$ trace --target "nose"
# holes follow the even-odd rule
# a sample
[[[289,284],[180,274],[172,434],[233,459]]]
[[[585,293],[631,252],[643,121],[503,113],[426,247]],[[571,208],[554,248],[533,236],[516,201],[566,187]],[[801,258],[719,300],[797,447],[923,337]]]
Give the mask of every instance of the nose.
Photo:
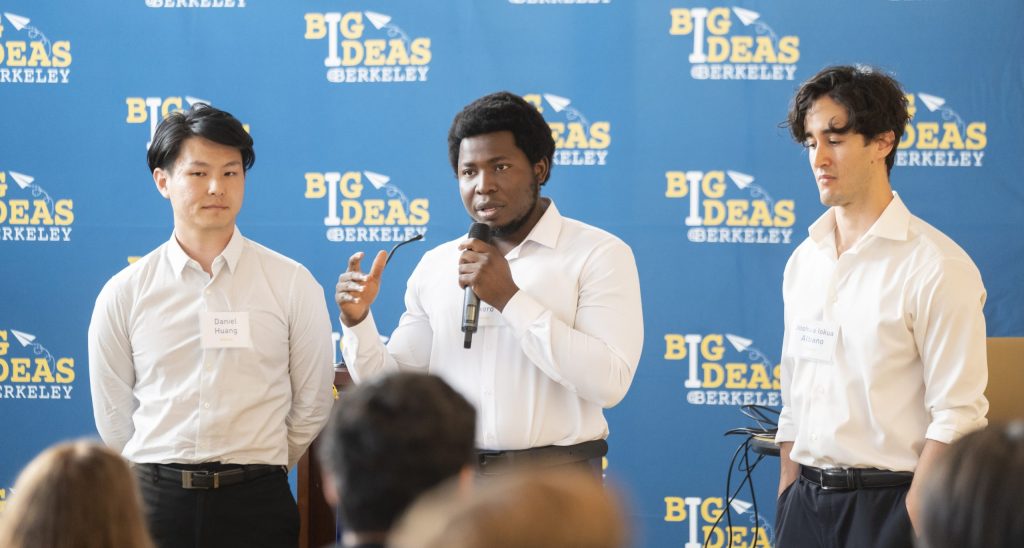
[[[218,176],[215,175],[210,177],[208,185],[208,194],[216,196],[224,195],[224,184]]]
[[[812,168],[824,167],[830,164],[831,158],[826,146],[820,144],[809,149]]]
[[[481,170],[478,176],[475,187],[475,192],[478,194],[487,194],[492,193],[497,189],[496,178],[494,174],[488,170]]]

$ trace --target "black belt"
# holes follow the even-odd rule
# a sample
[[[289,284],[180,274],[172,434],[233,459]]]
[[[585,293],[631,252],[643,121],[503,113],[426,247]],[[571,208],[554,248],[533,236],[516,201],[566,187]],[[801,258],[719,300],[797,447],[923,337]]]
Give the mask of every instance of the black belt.
[[[891,487],[901,486],[911,483],[913,479],[913,473],[882,470],[870,468],[819,468],[801,465],[801,476],[827,490]]]
[[[286,467],[278,465],[241,465],[221,469],[224,465],[217,465],[206,469],[185,469],[167,465],[142,463],[133,465],[138,474],[151,477],[154,482],[158,480],[167,480],[178,484],[185,489],[215,489],[241,483],[277,472],[287,474]],[[192,465],[181,465],[192,468]]]
[[[489,469],[513,466],[557,466],[581,462],[602,457],[607,454],[608,446],[607,442],[601,439],[568,446],[546,446],[521,450],[511,450],[499,451],[477,450],[478,461],[481,473],[486,473]]]

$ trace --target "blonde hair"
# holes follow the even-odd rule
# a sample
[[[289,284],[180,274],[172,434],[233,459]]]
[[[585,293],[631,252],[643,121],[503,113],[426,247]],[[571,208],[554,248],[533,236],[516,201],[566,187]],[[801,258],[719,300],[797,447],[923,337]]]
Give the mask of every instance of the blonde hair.
[[[417,502],[389,540],[388,546],[395,548],[621,548],[629,545],[630,537],[623,508],[614,490],[603,486],[591,473],[562,467],[542,470],[527,470],[482,480],[471,493],[461,493],[454,484],[434,492]]]
[[[152,548],[153,544],[145,525],[136,481],[126,461],[118,454],[95,442],[75,441],[60,444],[47,449],[30,462],[18,477],[4,513],[0,517],[0,546],[8,548],[25,548],[43,546],[50,548]]]

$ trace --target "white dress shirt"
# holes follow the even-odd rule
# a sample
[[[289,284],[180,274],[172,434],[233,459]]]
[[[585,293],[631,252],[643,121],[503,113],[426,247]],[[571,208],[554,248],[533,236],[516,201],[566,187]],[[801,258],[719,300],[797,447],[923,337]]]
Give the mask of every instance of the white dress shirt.
[[[114,276],[98,295],[89,330],[89,367],[95,419],[102,440],[132,461],[143,463],[197,463],[218,461],[224,463],[294,465],[326,422],[333,402],[331,386],[333,377],[331,328],[323,290],[304,266],[243,237],[237,228],[225,249],[212,263],[212,277],[185,254],[175,237]],[[207,312],[248,312],[252,346],[245,348],[202,348],[200,318]]]
[[[561,216],[553,202],[524,241],[506,255],[518,291],[501,312],[481,302],[480,326],[469,349],[464,349],[461,328],[464,292],[458,283],[459,240],[449,241],[427,252],[410,277],[405,298],[406,310],[385,349],[372,316],[352,328],[343,327],[343,354],[356,383],[387,371],[424,370],[442,377],[473,404],[478,411],[477,444],[479,448],[511,450],[550,445],[568,445],[607,437],[608,429],[602,410],[620,402],[630,385],[642,350],[643,324],[638,275],[632,251],[625,243],[607,232]]]
[[[809,228],[810,237],[795,250],[786,267],[783,286],[786,325],[781,368],[783,408],[776,442],[794,441],[790,459],[801,464],[819,467],[870,467],[900,471],[914,471],[926,438],[949,444],[969,431],[985,426],[988,404],[983,394],[987,382],[986,331],[982,309],[987,296],[978,269],[964,251],[949,238],[909,212],[897,194],[872,227],[848,251],[836,258],[835,213],[831,208]],[[823,322],[839,329],[832,360],[800,358],[794,342],[794,326],[805,322]]]

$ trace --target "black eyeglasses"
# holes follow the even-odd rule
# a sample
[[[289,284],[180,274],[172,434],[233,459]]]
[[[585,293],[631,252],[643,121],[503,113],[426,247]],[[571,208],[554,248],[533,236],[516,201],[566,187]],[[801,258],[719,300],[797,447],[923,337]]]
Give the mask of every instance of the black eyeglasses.
[[[385,266],[389,263],[397,249],[403,246],[412,242],[418,241],[423,239],[424,235],[421,233],[412,237],[393,246],[387,255]]]

